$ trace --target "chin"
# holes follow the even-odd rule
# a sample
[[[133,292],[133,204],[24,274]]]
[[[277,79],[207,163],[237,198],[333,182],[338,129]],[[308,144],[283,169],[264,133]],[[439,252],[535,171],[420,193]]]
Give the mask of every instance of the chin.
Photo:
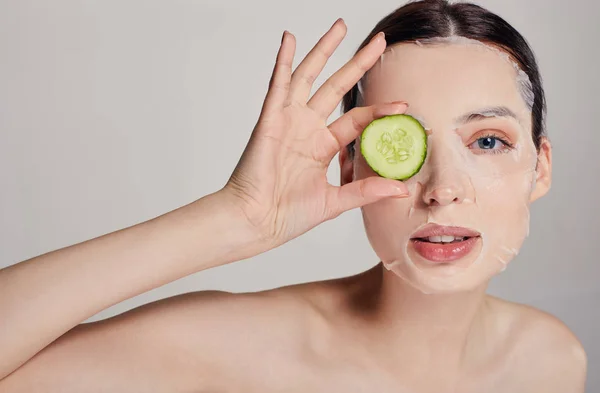
[[[438,274],[441,272],[421,271],[408,268],[397,263],[391,263],[389,264],[384,262],[384,265],[390,274],[393,274],[395,279],[400,280],[421,292],[427,294],[449,294],[474,291],[488,284],[493,274],[486,274],[478,269],[468,268],[461,271],[454,270],[451,272],[445,272],[445,274]]]
[[[492,277],[505,270],[508,260],[502,260],[495,258],[487,258],[487,253],[483,253],[482,247],[478,247],[473,253],[449,263],[442,263],[428,260],[417,254],[411,252],[409,248],[401,257],[390,260],[382,259],[384,267],[399,279],[425,294],[444,294],[473,291],[487,285]]]

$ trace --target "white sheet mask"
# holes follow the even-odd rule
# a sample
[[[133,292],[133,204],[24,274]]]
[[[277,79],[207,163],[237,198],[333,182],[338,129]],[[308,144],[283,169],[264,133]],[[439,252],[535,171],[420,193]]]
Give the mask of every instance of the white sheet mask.
[[[416,40],[415,44],[420,47],[433,45],[437,44],[442,45],[454,44],[459,45],[475,45],[483,49],[492,51],[502,58],[513,67],[516,73],[516,77],[517,87],[529,111],[533,109],[534,98],[533,87],[530,79],[517,63],[510,58],[509,54],[495,47],[488,45],[476,40],[460,36],[451,36],[447,37],[438,37]],[[363,86],[366,76],[358,82],[357,86],[359,91],[359,95],[357,101],[361,106],[363,101]],[[394,53],[394,46],[389,46],[381,56],[378,66],[382,65],[386,56]],[[372,69],[369,73],[373,73]]]
[[[471,289],[505,268],[517,254],[529,231],[529,203],[532,190],[535,186],[537,153],[531,134],[531,109],[533,98],[530,80],[504,52],[476,41],[460,37],[449,37],[389,47],[359,85],[361,104],[368,105],[378,102],[405,100],[410,105],[407,113],[419,120],[428,132],[428,150],[425,162],[419,173],[406,181],[411,197],[407,199],[391,199],[363,207],[363,215],[369,240],[385,267],[425,293],[435,293]],[[469,255],[455,262],[440,264],[425,260],[411,246],[411,236],[420,228],[429,223],[470,228],[482,234],[478,245]],[[507,138],[513,146],[494,153],[471,148],[476,139],[489,136]],[[360,163],[355,166],[355,176],[362,178],[373,174],[363,158],[359,157]],[[428,195],[452,195],[454,202],[435,205],[427,203]],[[448,65],[447,70],[438,64]]]

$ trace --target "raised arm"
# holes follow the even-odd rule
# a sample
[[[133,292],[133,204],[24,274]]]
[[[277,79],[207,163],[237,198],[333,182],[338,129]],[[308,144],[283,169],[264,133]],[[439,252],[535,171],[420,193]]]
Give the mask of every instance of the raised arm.
[[[309,100],[312,84],[346,34],[345,24],[338,20],[292,74],[292,65],[295,49],[295,37],[288,33],[284,34],[266,98],[257,124],[236,169],[223,189],[155,219],[108,235],[31,259],[0,271],[0,378],[4,378],[33,357],[41,350],[89,317],[114,304],[192,273],[255,255],[280,245],[337,216],[345,211],[389,197],[403,197],[408,194],[405,185],[397,181],[374,176],[339,187],[327,183],[327,168],[336,154],[359,135],[373,119],[406,111],[406,103],[390,103],[352,109],[328,126],[327,121],[343,97],[374,64],[385,49],[385,38],[378,35],[320,87]],[[92,351],[101,341],[98,334],[72,334],[62,338],[73,362],[87,350]],[[87,337],[79,351],[71,349],[78,336]],[[56,346],[52,353],[59,353],[61,346]],[[110,356],[97,361],[110,362]],[[122,337],[114,342],[125,344]],[[53,366],[49,360],[43,367]],[[135,321],[126,326],[135,326]]]

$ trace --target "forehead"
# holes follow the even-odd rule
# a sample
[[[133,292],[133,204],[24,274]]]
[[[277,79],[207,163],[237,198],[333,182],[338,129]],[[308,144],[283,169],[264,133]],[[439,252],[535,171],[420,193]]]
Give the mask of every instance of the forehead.
[[[367,73],[362,84],[364,100],[366,105],[383,102],[403,100],[408,102],[413,113],[435,122],[444,123],[464,113],[485,107],[504,106],[514,111],[525,124],[528,119],[529,110],[520,93],[517,81],[517,72],[508,58],[497,50],[480,44],[454,44],[450,43],[417,45],[412,43],[403,43],[390,46],[371,70]]]

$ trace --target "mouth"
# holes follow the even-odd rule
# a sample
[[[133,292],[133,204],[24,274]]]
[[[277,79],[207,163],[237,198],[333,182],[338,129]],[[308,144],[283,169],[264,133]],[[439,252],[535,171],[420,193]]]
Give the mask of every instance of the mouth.
[[[416,232],[411,238],[411,245],[418,254],[427,260],[438,263],[450,263],[465,257],[472,252],[481,240],[481,233],[468,228],[430,224]]]

